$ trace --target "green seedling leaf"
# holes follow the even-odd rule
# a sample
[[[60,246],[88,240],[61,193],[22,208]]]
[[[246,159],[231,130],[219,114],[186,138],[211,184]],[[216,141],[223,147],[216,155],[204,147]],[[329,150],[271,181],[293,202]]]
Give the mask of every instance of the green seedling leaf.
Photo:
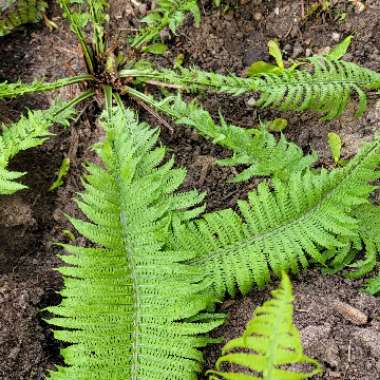
[[[336,164],[340,161],[341,153],[342,143],[341,139],[339,135],[333,132],[329,132],[331,133],[328,133],[328,142],[330,150],[332,154],[333,159]]]
[[[284,130],[288,125],[288,121],[286,119],[280,118],[276,118],[276,119],[269,121],[266,122],[266,124],[268,131],[273,132],[280,132]]]
[[[347,37],[334,48],[327,54],[328,59],[337,60],[343,57],[346,53],[350,45],[352,40],[352,36],[351,35]]]
[[[53,183],[49,188],[50,189],[47,190],[52,191],[58,188],[63,185],[63,178],[68,174],[70,167],[70,159],[66,157],[65,157],[62,162],[55,181]]]
[[[177,68],[181,67],[184,61],[184,54],[181,53],[176,56],[174,64],[174,68]]]
[[[168,49],[167,45],[166,45],[162,43],[154,43],[156,44],[152,44],[146,47],[145,47],[143,51],[146,52],[153,54],[159,55],[163,55]]]
[[[284,69],[284,64],[281,50],[278,44],[275,40],[270,40],[268,43],[269,54],[274,58],[278,67],[283,71]]]
[[[282,70],[277,66],[263,61],[259,61],[252,63],[247,70],[247,76],[250,77],[266,73],[281,73]]]
[[[75,241],[76,240],[74,235],[70,230],[66,229],[65,228],[62,232],[65,237],[69,240],[71,241]]]

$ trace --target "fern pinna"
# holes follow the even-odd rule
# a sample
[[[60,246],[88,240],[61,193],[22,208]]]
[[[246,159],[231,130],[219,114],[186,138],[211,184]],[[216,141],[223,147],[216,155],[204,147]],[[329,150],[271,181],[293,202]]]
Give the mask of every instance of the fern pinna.
[[[170,380],[196,379],[195,373],[199,371],[202,355],[197,349],[207,344],[209,339],[202,335],[220,324],[222,320],[216,315],[211,316],[202,312],[209,303],[203,270],[183,263],[194,255],[187,250],[177,251],[163,251],[163,242],[174,219],[178,221],[189,218],[193,213],[180,210],[195,206],[203,198],[196,192],[172,194],[184,180],[185,172],[180,169],[173,169],[172,159],[162,166],[158,166],[165,154],[164,148],[152,149],[157,140],[157,132],[136,121],[133,113],[118,108],[102,121],[107,134],[106,139],[95,147],[106,169],[92,164],[88,166],[85,189],[77,204],[90,221],[71,220],[81,234],[95,243],[97,247],[91,248],[64,246],[71,255],[61,257],[70,266],[58,269],[65,277],[65,287],[61,292],[63,299],[61,305],[48,309],[60,317],[48,320],[52,324],[66,329],[55,331],[55,337],[74,344],[62,350],[67,367],[60,367],[57,372],[50,372],[50,379],[123,379]]]

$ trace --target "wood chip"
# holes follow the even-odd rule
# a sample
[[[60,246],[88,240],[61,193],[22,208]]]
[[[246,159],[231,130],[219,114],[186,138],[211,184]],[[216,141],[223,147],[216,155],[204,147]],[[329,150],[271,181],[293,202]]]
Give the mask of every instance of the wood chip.
[[[368,321],[368,316],[361,311],[354,307],[346,303],[342,302],[335,302],[333,306],[334,308],[342,317],[356,325],[363,325],[367,323]]]

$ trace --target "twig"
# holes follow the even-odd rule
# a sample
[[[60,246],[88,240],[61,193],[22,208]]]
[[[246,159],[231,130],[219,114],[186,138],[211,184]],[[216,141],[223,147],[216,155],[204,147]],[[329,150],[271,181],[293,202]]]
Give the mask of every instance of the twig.
[[[156,112],[146,104],[138,99],[134,97],[133,99],[135,100],[137,104],[143,108],[149,113],[153,116],[163,125],[169,130],[172,135],[174,132],[174,130],[170,124]]]

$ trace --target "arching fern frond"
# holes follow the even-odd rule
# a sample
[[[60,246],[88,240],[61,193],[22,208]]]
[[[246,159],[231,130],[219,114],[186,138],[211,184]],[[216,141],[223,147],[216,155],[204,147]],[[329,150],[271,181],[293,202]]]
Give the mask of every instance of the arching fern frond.
[[[308,263],[308,256],[320,263],[324,263],[326,259],[320,252],[325,249],[344,246],[347,240],[358,237],[358,222],[350,213],[358,205],[368,203],[368,195],[375,187],[367,184],[380,176],[377,168],[380,161],[380,137],[372,143],[366,145],[346,167],[328,172],[323,168],[319,174],[307,171],[303,174],[296,172],[291,175],[287,185],[277,179],[273,179],[273,190],[265,183],[261,183],[257,190],[248,194],[248,201],[239,201],[239,214],[230,209],[207,214],[201,220],[183,225],[176,230],[171,245],[176,250],[186,249],[197,253],[197,258],[191,262],[195,265],[204,266],[206,272],[213,281],[213,287],[216,297],[220,298],[227,292],[234,296],[238,287],[242,293],[247,293],[253,284],[264,285],[270,278],[270,268],[277,274],[290,269],[294,272],[299,271],[299,265],[306,267]]]
[[[329,59],[321,56],[317,56],[306,59],[307,64],[303,70],[286,70],[280,74],[261,74],[248,78],[241,78],[233,75],[227,76],[219,74],[206,72],[195,69],[182,69],[178,72],[165,69],[158,71],[125,70],[121,71],[121,76],[128,77],[138,77],[148,82],[153,80],[176,86],[181,90],[190,91],[197,91],[201,90],[221,92],[233,95],[240,95],[248,93],[257,93],[257,98],[252,104],[259,107],[270,107],[285,111],[290,110],[298,111],[311,110],[324,114],[324,119],[331,119],[339,116],[345,108],[352,94],[357,93],[359,100],[357,115],[361,115],[366,107],[366,96],[364,90],[376,89],[380,88],[380,74],[350,62]]]
[[[42,143],[53,134],[49,133],[49,128],[55,123],[63,125],[67,125],[71,119],[74,113],[74,109],[71,105],[71,102],[58,102],[46,111],[29,111],[27,116],[22,116],[19,121],[9,126],[1,125],[2,133],[0,136],[0,194],[11,194],[18,190],[25,188],[25,186],[14,181],[25,174],[6,170],[9,162],[18,152],[43,144]]]
[[[31,83],[23,83],[20,81],[12,83],[6,82],[0,82],[0,99],[11,98],[31,93],[51,91],[67,86],[82,82],[87,80],[91,80],[93,76],[85,75],[79,75],[81,76],[70,77],[58,80],[53,82],[49,82],[35,81]]]
[[[243,336],[230,341],[224,346],[221,357],[217,361],[215,370],[207,371],[210,380],[286,380],[300,380],[307,379],[322,372],[319,363],[315,360],[305,355],[303,351],[300,334],[293,322],[293,298],[291,284],[287,275],[283,273],[281,283],[277,290],[272,291],[272,298],[256,309],[244,332]],[[223,367],[227,364],[239,365],[240,371],[223,371]],[[307,368],[302,370],[302,366]]]
[[[220,316],[211,317],[207,314],[199,314],[209,304],[209,297],[206,293],[202,269],[182,263],[194,256],[186,251],[163,251],[162,246],[172,219],[178,217],[183,219],[185,209],[192,207],[202,199],[196,192],[173,194],[184,179],[186,172],[180,169],[173,169],[173,160],[159,166],[166,153],[163,148],[153,148],[157,141],[157,132],[136,121],[133,113],[119,108],[106,115],[103,124],[107,135],[104,141],[96,146],[96,150],[103,162],[102,167],[90,163],[85,181],[85,189],[78,201],[79,206],[90,222],[72,219],[72,223],[83,236],[95,243],[95,248],[64,246],[71,255],[61,257],[69,265],[58,270],[65,276],[65,287],[61,292],[63,299],[61,305],[48,309],[58,316],[48,322],[65,329],[55,331],[55,338],[73,344],[62,350],[66,365],[49,374],[50,379],[102,380],[107,379],[171,380],[196,379],[196,372],[200,370],[202,355],[197,349],[207,344],[209,340],[204,334],[220,324]]]
[[[0,36],[3,36],[11,32],[17,27],[23,24],[30,23],[38,22],[42,17],[44,13],[47,6],[46,2],[41,0],[3,0],[0,4]]]
[[[263,74],[259,76],[265,83],[259,87],[259,97],[254,104],[259,107],[272,107],[283,111],[292,110],[299,111],[312,110],[324,114],[324,120],[330,120],[337,117],[344,111],[352,94],[357,93],[359,100],[356,115],[361,116],[366,108],[366,95],[364,90],[380,88],[380,74],[350,62],[334,60],[319,56],[307,58],[306,62],[310,65],[309,70],[302,70],[284,71],[281,75],[271,74]]]
[[[200,23],[200,11],[198,5],[198,0],[157,0],[155,3],[155,8],[146,16],[141,21],[147,25],[140,30],[131,40],[131,46],[134,47],[139,48],[148,43],[153,41],[158,38],[159,38],[161,31],[168,27],[173,34],[175,34],[177,29],[183,22],[187,13],[190,12],[193,14],[196,26],[198,27]]]
[[[204,137],[210,139],[215,143],[232,150],[233,154],[231,158],[217,161],[218,164],[226,166],[246,165],[250,166],[235,177],[233,182],[239,182],[248,180],[254,176],[274,176],[286,182],[292,172],[297,171],[301,172],[312,165],[317,159],[316,154],[305,155],[297,145],[286,140],[282,134],[278,142],[273,135],[267,131],[264,123],[261,128],[249,129],[241,128],[227,123],[220,114],[220,125],[216,124],[209,113],[195,102],[187,103],[179,96],[175,97],[168,97],[159,102],[145,96],[143,99],[158,110],[172,117],[176,123],[191,126]]]

